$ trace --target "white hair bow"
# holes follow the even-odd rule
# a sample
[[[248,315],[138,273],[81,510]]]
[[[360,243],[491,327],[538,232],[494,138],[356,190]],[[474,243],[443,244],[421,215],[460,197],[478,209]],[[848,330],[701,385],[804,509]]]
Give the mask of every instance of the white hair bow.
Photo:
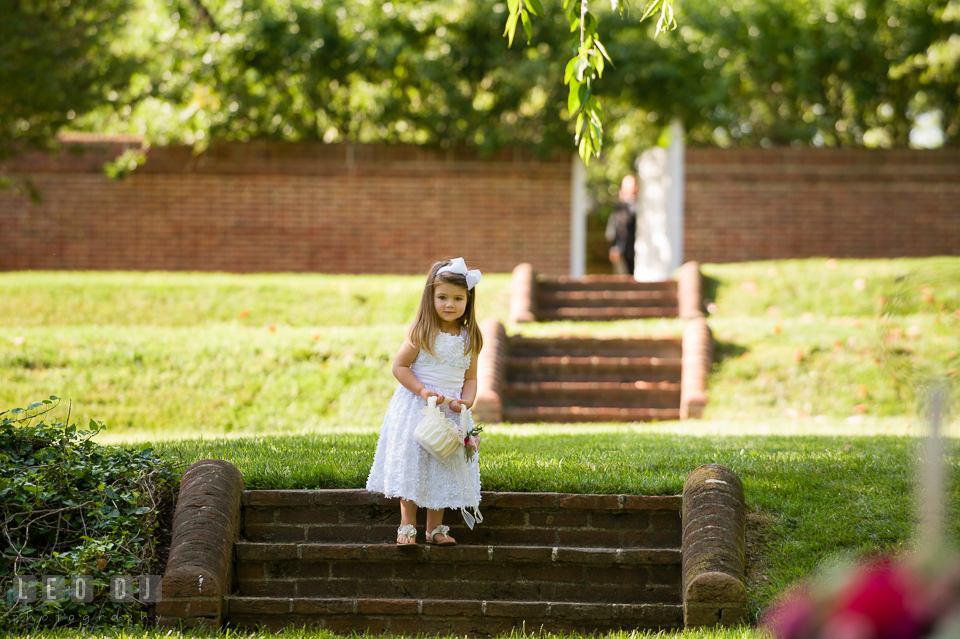
[[[445,272],[451,272],[465,276],[468,290],[472,290],[481,279],[482,277],[480,270],[468,270],[465,261],[462,257],[452,259],[449,265],[441,268],[437,272],[438,275]]]

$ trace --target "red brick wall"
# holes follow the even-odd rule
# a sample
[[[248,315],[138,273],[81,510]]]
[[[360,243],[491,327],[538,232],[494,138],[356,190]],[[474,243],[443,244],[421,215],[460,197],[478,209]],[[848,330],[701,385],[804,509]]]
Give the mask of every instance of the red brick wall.
[[[878,258],[907,256],[960,255],[960,149],[891,151],[842,149],[686,149],[685,220],[685,259],[709,263],[825,256],[853,258]]]
[[[102,174],[102,162],[122,150],[123,144],[87,143],[78,146],[82,153],[66,151],[56,160],[40,155],[25,156],[7,166],[11,174],[29,177],[44,195],[42,203],[0,192],[0,270],[37,269],[114,269],[255,272],[424,273],[435,259],[463,255],[471,267],[491,272],[510,272],[517,263],[530,260],[544,274],[569,273],[571,160],[568,154],[541,163],[522,151],[509,148],[486,160],[474,152],[429,150],[413,146],[387,146],[257,143],[219,145],[196,157],[183,147],[153,150],[146,165],[125,180],[111,181]]]

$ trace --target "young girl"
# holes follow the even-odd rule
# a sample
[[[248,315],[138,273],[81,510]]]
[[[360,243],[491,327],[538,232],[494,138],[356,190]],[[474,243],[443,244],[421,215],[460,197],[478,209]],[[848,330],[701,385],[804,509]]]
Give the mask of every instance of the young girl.
[[[445,415],[459,424],[461,407],[471,408],[477,394],[477,359],[482,346],[482,339],[475,315],[475,287],[482,277],[478,270],[468,271],[462,258],[434,263],[427,278],[416,319],[394,361],[392,370],[399,383],[388,407],[382,424],[374,460],[367,483],[368,490],[401,499],[401,522],[397,539],[397,545],[416,545],[416,514],[418,506],[427,508],[427,543],[444,546],[456,544],[442,523],[445,508],[461,508],[465,518],[473,519],[466,512],[466,505],[479,505],[480,487],[478,456],[474,454],[467,464],[467,498],[463,499],[452,464],[444,464],[433,457],[415,441],[414,431],[430,396],[437,396],[437,406],[450,397],[450,403],[441,407]]]

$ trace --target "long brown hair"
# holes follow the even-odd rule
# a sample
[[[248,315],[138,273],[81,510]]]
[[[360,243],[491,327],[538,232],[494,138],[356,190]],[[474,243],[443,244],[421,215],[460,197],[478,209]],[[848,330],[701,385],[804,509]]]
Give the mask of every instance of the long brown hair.
[[[482,347],[482,338],[475,314],[476,285],[473,290],[467,289],[466,276],[447,271],[438,275],[436,271],[451,264],[450,260],[435,262],[427,277],[415,321],[409,332],[410,339],[414,346],[425,350],[432,355],[436,355],[434,348],[437,334],[440,330],[440,322],[433,300],[435,283],[448,283],[461,287],[468,292],[465,312],[456,322],[467,332],[464,354],[470,353],[472,359],[478,355]]]

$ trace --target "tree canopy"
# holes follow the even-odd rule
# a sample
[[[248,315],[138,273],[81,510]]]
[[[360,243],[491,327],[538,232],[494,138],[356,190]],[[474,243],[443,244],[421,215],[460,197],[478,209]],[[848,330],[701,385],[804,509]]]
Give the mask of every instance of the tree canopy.
[[[0,157],[0,161],[25,148],[54,148],[56,134],[67,129],[140,134],[148,144],[186,143],[202,149],[212,140],[270,139],[414,143],[440,146],[471,145],[489,152],[503,145],[528,145],[543,154],[572,146],[578,107],[564,83],[570,80],[567,64],[578,52],[580,36],[570,31],[574,11],[582,4],[553,0],[537,3],[543,14],[520,24],[529,28],[529,46],[523,37],[509,47],[502,34],[515,8],[534,4],[503,0],[0,0]],[[655,143],[670,118],[682,118],[692,144],[747,145],[907,146],[919,118],[940,121],[945,145],[960,142],[960,0],[677,0],[678,27],[654,38],[655,21],[640,21],[643,6],[595,2],[590,8],[595,34],[608,54],[602,76],[590,80],[589,95],[603,103],[603,139],[608,143],[608,165],[617,171],[642,148]],[[122,158],[119,170],[136,167],[137,156]]]

